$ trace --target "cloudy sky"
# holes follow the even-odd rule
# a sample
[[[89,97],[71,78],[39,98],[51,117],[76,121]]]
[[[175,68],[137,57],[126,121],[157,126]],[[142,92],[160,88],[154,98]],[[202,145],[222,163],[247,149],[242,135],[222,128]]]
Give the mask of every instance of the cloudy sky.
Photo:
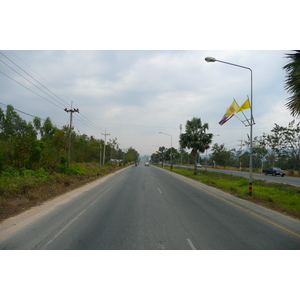
[[[209,124],[209,132],[214,133],[213,143],[224,144],[228,149],[240,147],[240,140],[248,139],[249,129],[235,117],[221,127],[218,123],[234,98],[241,105],[250,95],[250,71],[220,63],[207,63],[204,59],[209,56],[253,69],[253,112],[256,123],[253,128],[253,135],[257,136],[270,131],[275,122],[285,127],[292,118],[284,106],[288,95],[284,89],[285,72],[281,69],[288,61],[284,57],[291,50],[280,50],[300,48],[293,44],[297,35],[297,10],[290,10],[289,1],[284,6],[280,3],[273,4],[270,12],[269,2],[259,2],[246,6],[234,0],[212,4],[188,0],[183,3],[171,1],[152,1],[151,5],[131,0],[125,2],[117,0],[96,2],[87,0],[84,5],[54,0],[37,7],[37,1],[12,1],[3,3],[0,24],[3,29],[0,44],[0,99],[2,109],[9,104],[26,113],[43,118],[49,117],[58,127],[69,124],[69,116],[63,108],[77,107],[81,113],[74,113],[74,131],[101,139],[105,131],[111,135],[107,138],[116,138],[122,150],[133,146],[141,155],[154,153],[158,146],[171,147],[171,136],[158,134],[162,132],[172,135],[173,147],[177,148],[181,125],[184,133],[186,121],[196,117]],[[31,116],[20,114],[26,121],[32,121]],[[246,50],[242,49],[277,49],[273,50]],[[249,109],[244,111],[248,118],[250,113]],[[67,52],[55,49],[71,49]],[[243,115],[239,112],[238,117],[243,120]],[[51,49],[46,51],[29,49]],[[93,50],[76,50],[72,49],[97,49]]]
[[[188,51],[131,51],[127,50],[111,51],[13,51],[5,50],[0,53],[0,70],[1,104],[12,105],[17,109],[26,113],[43,118],[49,117],[59,127],[69,124],[69,116],[63,108],[78,108],[80,113],[74,113],[74,129],[77,133],[102,138],[105,131],[111,135],[106,138],[116,138],[122,150],[133,146],[141,155],[153,153],[160,146],[170,147],[172,137],[158,133],[163,132],[172,136],[173,147],[177,148],[181,125],[184,133],[186,121],[196,117],[209,124],[209,131],[215,135],[212,143],[225,144],[226,149],[238,148],[249,132],[249,127],[245,127],[241,121],[245,119],[241,112],[221,127],[218,123],[234,98],[240,106],[251,93],[250,74],[249,70],[216,62],[208,63],[204,60],[208,55],[224,61],[248,67],[253,70],[253,113],[256,123],[253,128],[253,137],[270,131],[275,123],[285,126],[293,119],[285,107],[286,100],[289,95],[284,89],[285,71],[281,68],[289,61],[284,57],[291,50],[233,51],[196,50]],[[32,117],[20,113],[21,117],[29,121]],[[246,117],[250,117],[250,109],[244,111]]]

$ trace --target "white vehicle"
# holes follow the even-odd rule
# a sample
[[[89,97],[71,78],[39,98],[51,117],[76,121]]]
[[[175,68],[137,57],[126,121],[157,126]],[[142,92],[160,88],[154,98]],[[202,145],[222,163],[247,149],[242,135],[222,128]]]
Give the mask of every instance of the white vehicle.
[[[149,162],[145,162],[145,166],[149,166]]]

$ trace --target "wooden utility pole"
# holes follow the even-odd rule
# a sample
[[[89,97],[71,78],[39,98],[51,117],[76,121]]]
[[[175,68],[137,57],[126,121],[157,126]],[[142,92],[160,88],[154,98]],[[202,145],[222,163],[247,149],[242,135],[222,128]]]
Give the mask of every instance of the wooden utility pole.
[[[65,108],[64,110],[68,113],[70,113],[70,125],[69,129],[68,146],[68,166],[70,162],[70,154],[71,144],[71,140],[72,124],[72,116],[74,112],[75,112],[79,113],[79,109],[78,108],[76,109],[72,109],[72,106],[71,109],[69,109]]]
[[[105,136],[104,147],[103,162],[103,166],[105,163],[105,154],[106,140],[106,136],[111,134],[106,133],[106,129],[105,128],[105,132],[104,135],[102,132],[102,136],[103,135]]]

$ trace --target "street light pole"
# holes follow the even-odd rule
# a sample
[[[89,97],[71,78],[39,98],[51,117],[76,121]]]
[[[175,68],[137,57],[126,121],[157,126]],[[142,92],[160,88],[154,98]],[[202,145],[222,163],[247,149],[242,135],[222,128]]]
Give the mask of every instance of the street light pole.
[[[171,157],[171,165],[170,169],[172,170],[172,135],[167,133],[159,132],[159,134],[163,134],[168,135],[171,137],[171,149],[170,153]]]
[[[253,128],[252,128],[254,123],[253,118],[253,73],[251,68],[235,64],[223,61],[218,60],[212,57],[207,57],[204,59],[208,62],[218,62],[230,65],[237,67],[243,68],[249,70],[251,74],[251,90],[250,109],[250,149],[249,168],[249,195],[252,196],[252,175],[253,169],[252,164],[253,158],[252,160],[253,154],[253,147],[252,143],[253,137]]]

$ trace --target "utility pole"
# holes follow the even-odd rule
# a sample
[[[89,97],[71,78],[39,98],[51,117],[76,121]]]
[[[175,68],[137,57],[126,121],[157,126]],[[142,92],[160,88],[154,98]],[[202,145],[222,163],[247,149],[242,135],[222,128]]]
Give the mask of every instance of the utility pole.
[[[243,139],[239,140],[237,140],[241,142],[240,146],[240,150],[242,150],[243,143]]]
[[[241,153],[242,153],[243,139],[239,140],[237,140],[241,142],[240,149]],[[241,155],[239,158],[240,167],[239,168],[240,172],[241,170],[241,158],[240,160]]]
[[[179,142],[181,137],[182,131],[182,124],[180,124],[180,128],[179,126],[180,131]],[[181,167],[182,165],[182,148],[180,144],[180,148],[181,162]]]
[[[79,109],[78,108],[76,109],[72,109],[72,105],[71,104],[71,109],[69,109],[65,108],[64,110],[68,113],[70,113],[70,125],[69,130],[68,147],[68,166],[70,162],[70,155],[71,143],[71,139],[72,123],[72,116],[74,112],[75,112],[79,113]]]
[[[111,134],[106,133],[106,129],[105,128],[105,132],[104,135],[102,132],[102,136],[103,135],[105,136],[104,147],[103,162],[103,166],[105,163],[105,154],[106,140],[106,136]]]
[[[102,151],[101,140],[100,142],[100,156],[99,163],[101,167],[101,163]]]

